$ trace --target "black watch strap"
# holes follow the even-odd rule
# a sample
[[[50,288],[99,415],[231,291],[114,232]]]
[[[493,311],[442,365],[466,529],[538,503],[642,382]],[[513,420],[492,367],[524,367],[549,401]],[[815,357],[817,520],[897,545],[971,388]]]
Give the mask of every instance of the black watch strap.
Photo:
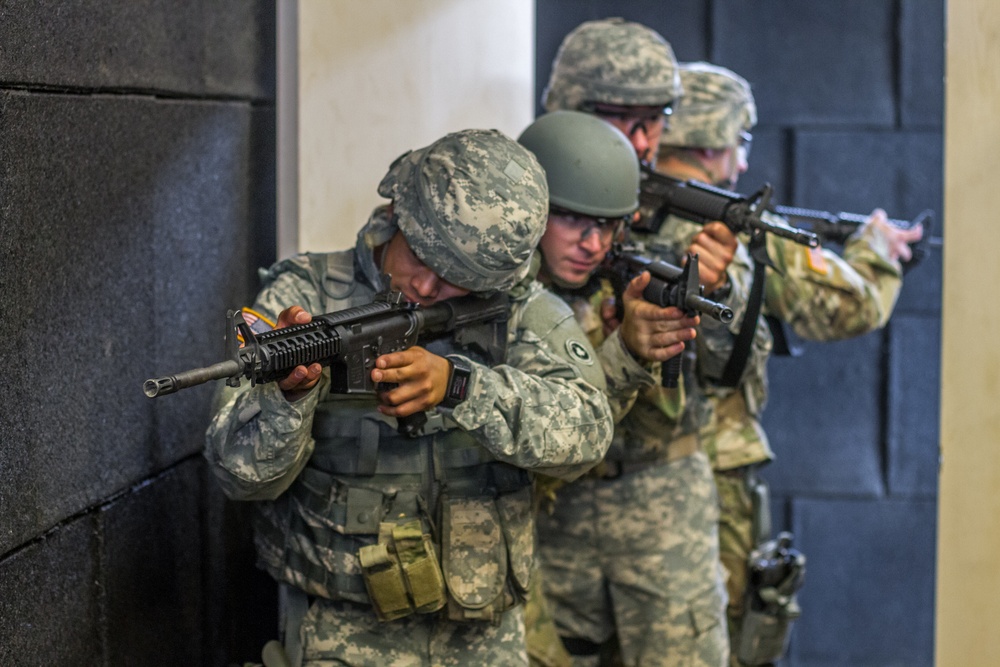
[[[470,363],[461,357],[450,355],[446,357],[451,364],[451,370],[445,396],[440,405],[447,408],[454,408],[466,399],[472,372],[472,368]]]

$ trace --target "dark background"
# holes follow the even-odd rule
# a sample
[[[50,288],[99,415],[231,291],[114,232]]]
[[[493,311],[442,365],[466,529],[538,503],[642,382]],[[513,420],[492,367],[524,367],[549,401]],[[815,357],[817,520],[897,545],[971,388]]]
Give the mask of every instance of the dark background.
[[[255,267],[271,263],[274,253],[275,27],[273,2],[236,0],[91,0],[30,2],[0,1],[0,452],[0,665],[93,666],[219,665],[249,657],[275,632],[273,589],[261,584],[253,567],[240,507],[225,503],[200,454],[212,387],[206,386],[153,402],[142,394],[141,383],[147,377],[214,362],[221,353],[225,310],[248,301],[257,290]]]
[[[887,329],[848,342],[805,344],[803,357],[771,359],[771,396],[763,421],[778,459],[762,473],[771,484],[776,529],[791,529],[808,560],[806,583],[799,597],[804,612],[794,629],[787,665],[818,667],[914,667],[933,664],[940,343],[941,253],[939,248],[907,275],[899,302]],[[944,0],[834,0],[812,3],[793,0],[537,0],[536,100],[540,100],[559,42],[582,21],[618,15],[654,28],[670,42],[679,61],[706,60],[732,69],[751,83],[759,114],[748,172],[741,177],[739,190],[749,193],[770,181],[778,202],[828,210],[867,213],[878,205],[896,218],[912,218],[927,207],[936,210],[934,235],[942,234]]]
[[[145,378],[218,360],[227,308],[248,301],[257,290],[255,269],[274,259],[275,4],[267,0],[77,0],[73,2],[0,0],[0,407],[0,665],[217,665],[254,659],[275,628],[273,585],[253,568],[243,507],[223,500],[200,455],[211,389],[205,386],[152,402],[139,391]],[[940,251],[908,275],[898,309],[886,330],[842,344],[807,344],[804,357],[771,362],[772,396],[764,421],[779,459],[768,470],[778,525],[792,529],[809,562],[802,617],[794,630],[789,666],[932,665],[933,639],[941,268]],[[607,2],[537,0],[537,86],[539,97],[559,41],[585,19],[619,15],[645,23],[665,35],[681,60],[706,59],[734,69],[752,84],[760,111],[750,170],[740,182],[747,192],[770,180],[780,202],[859,212],[882,206],[895,218],[942,207],[943,0],[831,0],[824,2],[709,0]]]

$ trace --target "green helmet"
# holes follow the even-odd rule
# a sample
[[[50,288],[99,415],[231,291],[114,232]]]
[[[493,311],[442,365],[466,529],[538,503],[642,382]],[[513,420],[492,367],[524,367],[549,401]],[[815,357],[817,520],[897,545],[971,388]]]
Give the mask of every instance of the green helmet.
[[[548,192],[544,172],[532,153],[497,130],[466,130],[447,135],[427,147],[405,153],[394,161],[378,188],[379,195],[393,199],[393,219],[417,257],[442,278],[457,286],[477,292],[509,289],[527,275],[534,249],[545,229],[547,220]]]
[[[660,147],[690,147],[719,149],[737,145],[742,132],[751,130],[757,122],[756,108],[749,84],[746,80],[728,69],[707,63],[697,62],[681,64],[680,75],[685,94],[674,107],[667,126],[661,136]]]
[[[637,208],[640,173],[639,162],[631,143],[621,131],[592,115],[575,111],[556,111],[542,116],[524,130],[518,139],[519,143],[535,154],[546,173],[551,203],[567,210],[596,217],[617,218],[632,214]]]
[[[682,91],[676,59],[668,42],[660,35],[648,27],[619,18],[584,22],[565,37],[553,62],[550,80],[543,94],[543,103],[547,111],[564,110],[579,110],[585,102],[633,106],[666,106],[680,96]]]

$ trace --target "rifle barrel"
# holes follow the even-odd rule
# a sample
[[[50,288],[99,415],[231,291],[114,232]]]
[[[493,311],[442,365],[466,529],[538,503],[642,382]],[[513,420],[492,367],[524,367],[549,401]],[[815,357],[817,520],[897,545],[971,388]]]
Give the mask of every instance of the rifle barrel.
[[[690,308],[706,314],[722,322],[727,324],[733,320],[734,316],[734,312],[728,307],[718,302],[713,301],[698,295],[690,294],[686,300],[686,305]]]
[[[143,385],[143,391],[150,398],[173,393],[182,389],[219,379],[239,376],[242,372],[242,368],[239,362],[234,360],[228,360],[205,367],[180,372],[174,375],[160,377],[146,380]]]

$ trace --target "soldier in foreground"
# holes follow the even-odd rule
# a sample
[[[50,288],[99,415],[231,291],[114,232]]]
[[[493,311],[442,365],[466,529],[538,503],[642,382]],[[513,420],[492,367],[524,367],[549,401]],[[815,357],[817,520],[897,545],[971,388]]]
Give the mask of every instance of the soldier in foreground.
[[[903,281],[900,261],[910,259],[909,243],[917,242],[923,233],[919,226],[906,231],[889,225],[884,212],[877,209],[846,243],[842,257],[824,248],[809,248],[769,234],[765,240],[772,267],[758,267],[764,275],[762,312],[789,324],[795,333],[808,340],[831,341],[862,335],[887,324]],[[767,398],[766,375],[754,374],[732,384],[706,384],[704,390],[712,402],[711,419],[700,431],[702,445],[711,458],[720,500],[719,538],[722,562],[728,573],[729,606],[727,610],[733,665],[766,665],[783,652],[789,622],[769,624],[764,631],[774,636],[742,636],[747,597],[748,557],[753,549],[770,538],[770,517],[765,484],[757,471],[774,457],[758,419]],[[661,135],[657,170],[676,179],[699,181],[727,189],[734,189],[739,175],[746,170],[752,130],[757,121],[756,108],[748,82],[729,70],[706,63],[680,65],[684,96],[672,111],[669,128]],[[696,227],[684,221],[668,219],[666,225]],[[762,626],[755,623],[749,633],[762,632]]]
[[[228,497],[254,502],[254,529],[259,565],[280,583],[285,648],[293,665],[479,664],[527,665],[521,609],[532,569],[534,525],[529,470],[571,481],[602,458],[612,435],[612,423],[601,371],[570,310],[528,275],[533,251],[545,227],[548,199],[544,174],[532,154],[497,131],[470,130],[451,134],[426,147],[402,155],[391,166],[377,191],[392,202],[375,210],[351,251],[297,256],[269,268],[253,309],[279,327],[307,323],[312,315],[365,304],[390,286],[421,307],[464,295],[509,291],[512,302],[504,350],[495,359],[476,354],[449,338],[378,356],[370,378],[384,385],[377,396],[332,393],[329,372],[317,364],[297,367],[284,381],[226,390],[207,434],[205,454]],[[408,435],[400,435],[397,422],[426,410],[427,422]]]

